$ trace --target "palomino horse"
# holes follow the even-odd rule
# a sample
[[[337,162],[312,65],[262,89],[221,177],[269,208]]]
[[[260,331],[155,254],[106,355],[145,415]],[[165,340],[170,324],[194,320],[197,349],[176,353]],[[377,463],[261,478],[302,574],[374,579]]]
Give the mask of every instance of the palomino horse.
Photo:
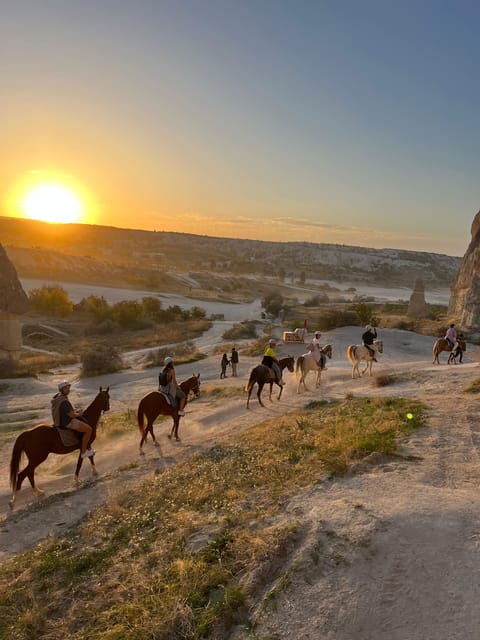
[[[369,370],[369,374],[371,377],[372,364],[374,357],[366,346],[360,345],[349,345],[347,348],[347,357],[352,366],[352,378],[359,377],[366,373],[367,369]],[[383,342],[380,340],[375,340],[373,344],[376,352],[383,353]],[[366,365],[362,372],[359,371],[359,364],[362,360],[366,360]]]
[[[180,417],[178,414],[178,403],[175,407],[168,403],[164,395],[158,391],[154,391],[149,393],[141,399],[137,412],[138,425],[141,433],[141,439],[139,447],[141,453],[143,456],[143,445],[149,432],[155,446],[159,446],[153,431],[153,424],[156,418],[160,415],[172,416],[173,420],[172,428],[168,438],[174,437],[176,441],[180,441],[178,434]],[[188,402],[188,396],[191,391],[197,398],[200,393],[200,374],[193,375],[184,381],[179,385],[185,394]],[[146,428],[144,427],[144,416],[147,420]]]
[[[12,509],[15,503],[16,493],[20,489],[25,477],[28,477],[33,491],[39,496],[45,493],[35,486],[34,471],[47,458],[50,453],[61,454],[67,454],[80,448],[80,437],[77,444],[69,446],[63,445],[58,429],[48,424],[41,424],[19,434],[15,442],[10,463],[10,482],[13,492],[9,505]],[[88,443],[89,448],[96,438],[96,429],[102,412],[109,410],[109,386],[105,389],[100,388],[95,398],[83,413],[83,419],[92,427],[92,433]],[[79,483],[79,473],[82,465],[83,459],[79,453],[74,479],[75,483]],[[28,459],[28,465],[19,473],[19,467],[22,453],[25,453]],[[95,477],[97,473],[94,462],[94,457],[89,457],[92,467],[92,473]]]
[[[455,363],[455,359],[456,355],[452,353],[452,349],[448,341],[444,338],[440,338],[434,343],[433,350],[433,364],[440,364],[439,359],[439,354],[443,351],[450,352],[448,360],[448,364]],[[466,351],[466,342],[461,339],[457,339],[457,342],[461,350],[459,360],[461,364],[463,357],[463,352]]]
[[[297,393],[300,393],[300,388],[303,383],[304,391],[308,391],[305,381],[306,376],[310,371],[314,371],[316,374],[316,388],[320,387],[322,369],[318,365],[311,351],[305,354],[300,356],[296,361],[295,374],[297,378],[300,370],[301,373],[297,388]],[[320,349],[328,358],[332,357],[332,345],[326,345]]]
[[[270,389],[269,398],[272,402],[272,391],[274,382],[281,388],[277,399],[280,400],[282,394],[283,388],[276,380],[272,379],[272,370],[265,365],[261,364],[253,368],[250,374],[249,380],[244,390],[248,392],[247,403],[246,407],[249,408],[249,402],[252,390],[256,382],[257,386],[258,384],[257,397],[261,406],[265,406],[261,399],[261,393],[265,384],[270,384]],[[292,356],[288,356],[279,360],[279,365],[283,375],[283,371],[286,367],[290,372],[294,372],[294,359]]]

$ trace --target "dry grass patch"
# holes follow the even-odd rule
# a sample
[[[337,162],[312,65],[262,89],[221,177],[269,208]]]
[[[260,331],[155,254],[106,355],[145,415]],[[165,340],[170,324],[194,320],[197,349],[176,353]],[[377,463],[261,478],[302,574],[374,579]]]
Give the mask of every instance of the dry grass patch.
[[[371,378],[371,382],[372,386],[377,387],[383,387],[391,385],[397,382],[397,376],[393,374],[383,373],[377,373]]]
[[[463,390],[467,393],[480,393],[480,379],[475,379],[475,380],[471,382],[469,386]]]
[[[250,627],[255,623],[248,618],[252,603],[260,598],[266,585],[284,575],[284,567],[300,533],[297,522],[281,512],[283,503],[302,489],[322,481],[327,475],[345,471],[351,462],[376,450],[386,454],[395,451],[396,437],[424,424],[424,409],[420,402],[395,398],[382,399],[354,398],[337,403],[314,405],[302,412],[262,423],[204,453],[195,455],[113,498],[69,534],[5,563],[0,570],[0,636],[18,640],[58,640],[70,637],[80,640],[134,640],[153,637],[157,640],[226,638],[238,623]]]

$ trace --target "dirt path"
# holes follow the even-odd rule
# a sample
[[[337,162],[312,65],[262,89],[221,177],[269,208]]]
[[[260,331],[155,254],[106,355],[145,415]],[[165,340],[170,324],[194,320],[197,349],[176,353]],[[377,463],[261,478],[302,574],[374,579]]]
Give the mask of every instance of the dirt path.
[[[278,591],[274,609],[258,610],[259,626],[249,638],[284,640],[362,640],[477,639],[480,622],[479,598],[480,550],[480,430],[477,395],[463,393],[467,384],[480,377],[478,348],[470,351],[463,366],[432,366],[430,356],[433,339],[400,331],[382,332],[387,348],[376,370],[396,375],[396,384],[375,388],[367,378],[351,380],[349,367],[344,358],[345,346],[356,337],[348,327],[325,336],[334,346],[334,357],[322,379],[322,389],[298,395],[293,378],[288,376],[283,398],[262,408],[254,400],[248,412],[241,391],[237,400],[199,400],[191,403],[181,429],[182,443],[171,443],[166,437],[167,425],[155,428],[161,445],[157,450],[149,442],[144,458],[137,455],[138,433],[97,440],[97,464],[102,475],[95,482],[85,481],[80,489],[71,488],[74,457],[53,457],[39,469],[38,482],[49,496],[37,501],[28,489],[18,495],[18,505],[13,514],[8,508],[7,465],[12,446],[7,442],[0,451],[0,557],[8,557],[70,526],[118,491],[127,491],[129,483],[146,478],[169,465],[267,417],[279,416],[318,397],[334,399],[355,395],[418,397],[428,405],[428,427],[403,440],[400,457],[361,462],[349,476],[328,481],[294,498],[285,512],[285,520],[297,523],[303,535],[288,568],[289,586]],[[152,371],[123,372],[112,381],[112,410],[123,410],[152,387]],[[205,385],[243,386],[253,360],[242,359],[239,379],[218,380],[218,356],[200,362]],[[52,381],[41,381],[28,411],[36,411]],[[80,384],[81,396],[97,387],[98,380]],[[17,407],[18,390],[7,397],[12,411]],[[244,637],[239,629],[234,638]]]

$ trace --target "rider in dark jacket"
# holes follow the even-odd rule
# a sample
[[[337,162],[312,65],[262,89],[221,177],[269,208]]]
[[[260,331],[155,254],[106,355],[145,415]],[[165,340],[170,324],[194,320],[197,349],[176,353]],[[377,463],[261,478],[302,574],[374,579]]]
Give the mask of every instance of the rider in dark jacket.
[[[375,328],[368,325],[365,327],[366,331],[362,335],[362,340],[364,345],[369,351],[374,361],[376,362],[375,354],[376,352],[373,346],[374,341],[377,337],[377,333]]]

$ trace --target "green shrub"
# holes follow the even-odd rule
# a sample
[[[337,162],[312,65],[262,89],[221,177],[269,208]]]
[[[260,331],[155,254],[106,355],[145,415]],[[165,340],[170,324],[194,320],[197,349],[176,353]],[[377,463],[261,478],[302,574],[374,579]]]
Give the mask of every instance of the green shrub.
[[[235,323],[231,328],[227,330],[222,334],[222,338],[228,340],[235,340],[245,338],[255,338],[257,334],[256,331],[256,323],[252,321],[246,321],[239,323]]]
[[[358,316],[353,310],[343,309],[326,309],[317,319],[315,326],[321,331],[328,331],[338,327],[354,325],[358,324]]]
[[[123,365],[121,357],[115,348],[106,345],[97,347],[95,350],[89,351],[83,354],[81,359],[82,367],[82,376],[85,377],[100,375],[115,372],[121,369]]]
[[[40,288],[31,290],[29,296],[31,307],[36,311],[45,315],[57,317],[65,317],[71,314],[73,310],[73,303],[69,298],[67,293],[61,286],[44,286]]]

